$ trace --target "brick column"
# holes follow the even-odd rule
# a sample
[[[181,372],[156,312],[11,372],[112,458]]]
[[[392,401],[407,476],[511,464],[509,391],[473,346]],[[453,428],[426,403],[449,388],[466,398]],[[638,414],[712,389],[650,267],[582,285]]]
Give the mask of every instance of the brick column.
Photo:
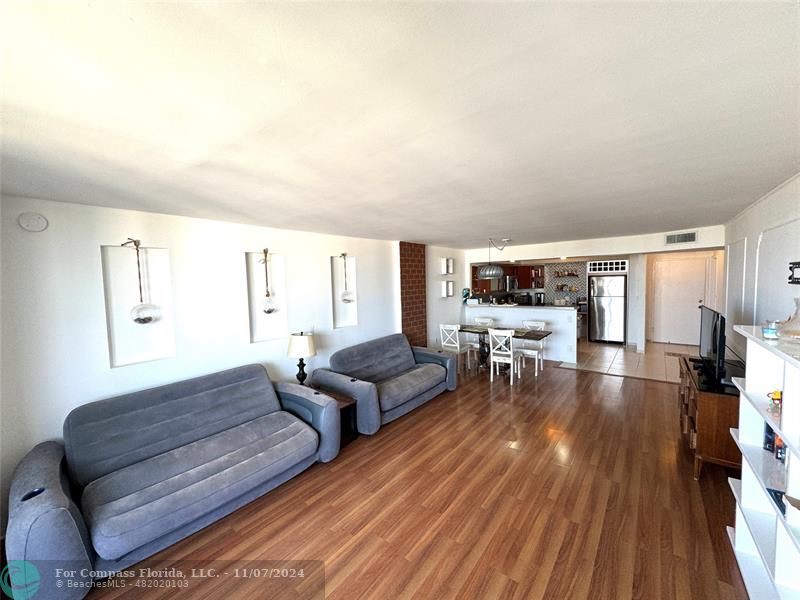
[[[400,241],[400,248],[401,309],[402,319],[402,331],[407,337],[411,345],[427,346],[426,276],[426,245]]]

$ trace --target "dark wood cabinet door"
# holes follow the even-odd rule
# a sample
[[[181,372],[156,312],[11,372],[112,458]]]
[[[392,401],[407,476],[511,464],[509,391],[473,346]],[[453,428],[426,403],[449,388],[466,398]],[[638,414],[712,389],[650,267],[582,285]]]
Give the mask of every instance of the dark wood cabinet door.
[[[694,479],[700,478],[703,462],[710,462],[732,467],[741,467],[741,456],[730,434],[730,428],[738,428],[738,418],[739,398],[735,395],[720,394],[701,391],[698,387],[697,373],[690,364],[687,357],[679,358],[681,380],[678,390],[682,433],[687,434],[689,446],[694,455]]]
[[[697,441],[696,455],[705,460],[718,461],[725,463],[740,464],[741,455],[730,433],[730,428],[738,428],[739,406],[739,398],[735,396],[712,394],[698,392],[696,416],[698,436]]]
[[[530,267],[526,266],[520,266],[516,268],[516,276],[518,280],[518,287],[521,289],[526,289],[531,288],[532,280],[532,271]]]

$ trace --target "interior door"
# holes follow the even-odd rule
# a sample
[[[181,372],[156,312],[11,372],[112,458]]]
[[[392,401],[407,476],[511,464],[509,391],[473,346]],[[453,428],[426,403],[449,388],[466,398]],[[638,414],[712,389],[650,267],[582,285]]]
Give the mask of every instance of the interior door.
[[[655,261],[653,272],[653,287],[649,311],[650,315],[648,337],[650,341],[691,345],[697,345],[699,339],[700,313],[698,306],[704,302],[706,290],[707,257],[690,257],[680,258],[676,257]]]

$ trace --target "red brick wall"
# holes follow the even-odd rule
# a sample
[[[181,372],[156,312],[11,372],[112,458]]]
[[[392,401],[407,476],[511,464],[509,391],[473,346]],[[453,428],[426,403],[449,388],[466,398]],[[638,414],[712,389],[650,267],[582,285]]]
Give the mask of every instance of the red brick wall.
[[[412,345],[427,346],[426,276],[426,245],[418,244],[400,241],[401,310],[402,314],[402,331]]]

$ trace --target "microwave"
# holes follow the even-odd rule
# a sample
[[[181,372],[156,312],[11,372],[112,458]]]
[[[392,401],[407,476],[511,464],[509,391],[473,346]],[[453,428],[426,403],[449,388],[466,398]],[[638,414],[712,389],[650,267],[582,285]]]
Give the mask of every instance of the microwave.
[[[532,305],[532,299],[530,293],[517,293],[513,295],[513,303],[520,305]]]

